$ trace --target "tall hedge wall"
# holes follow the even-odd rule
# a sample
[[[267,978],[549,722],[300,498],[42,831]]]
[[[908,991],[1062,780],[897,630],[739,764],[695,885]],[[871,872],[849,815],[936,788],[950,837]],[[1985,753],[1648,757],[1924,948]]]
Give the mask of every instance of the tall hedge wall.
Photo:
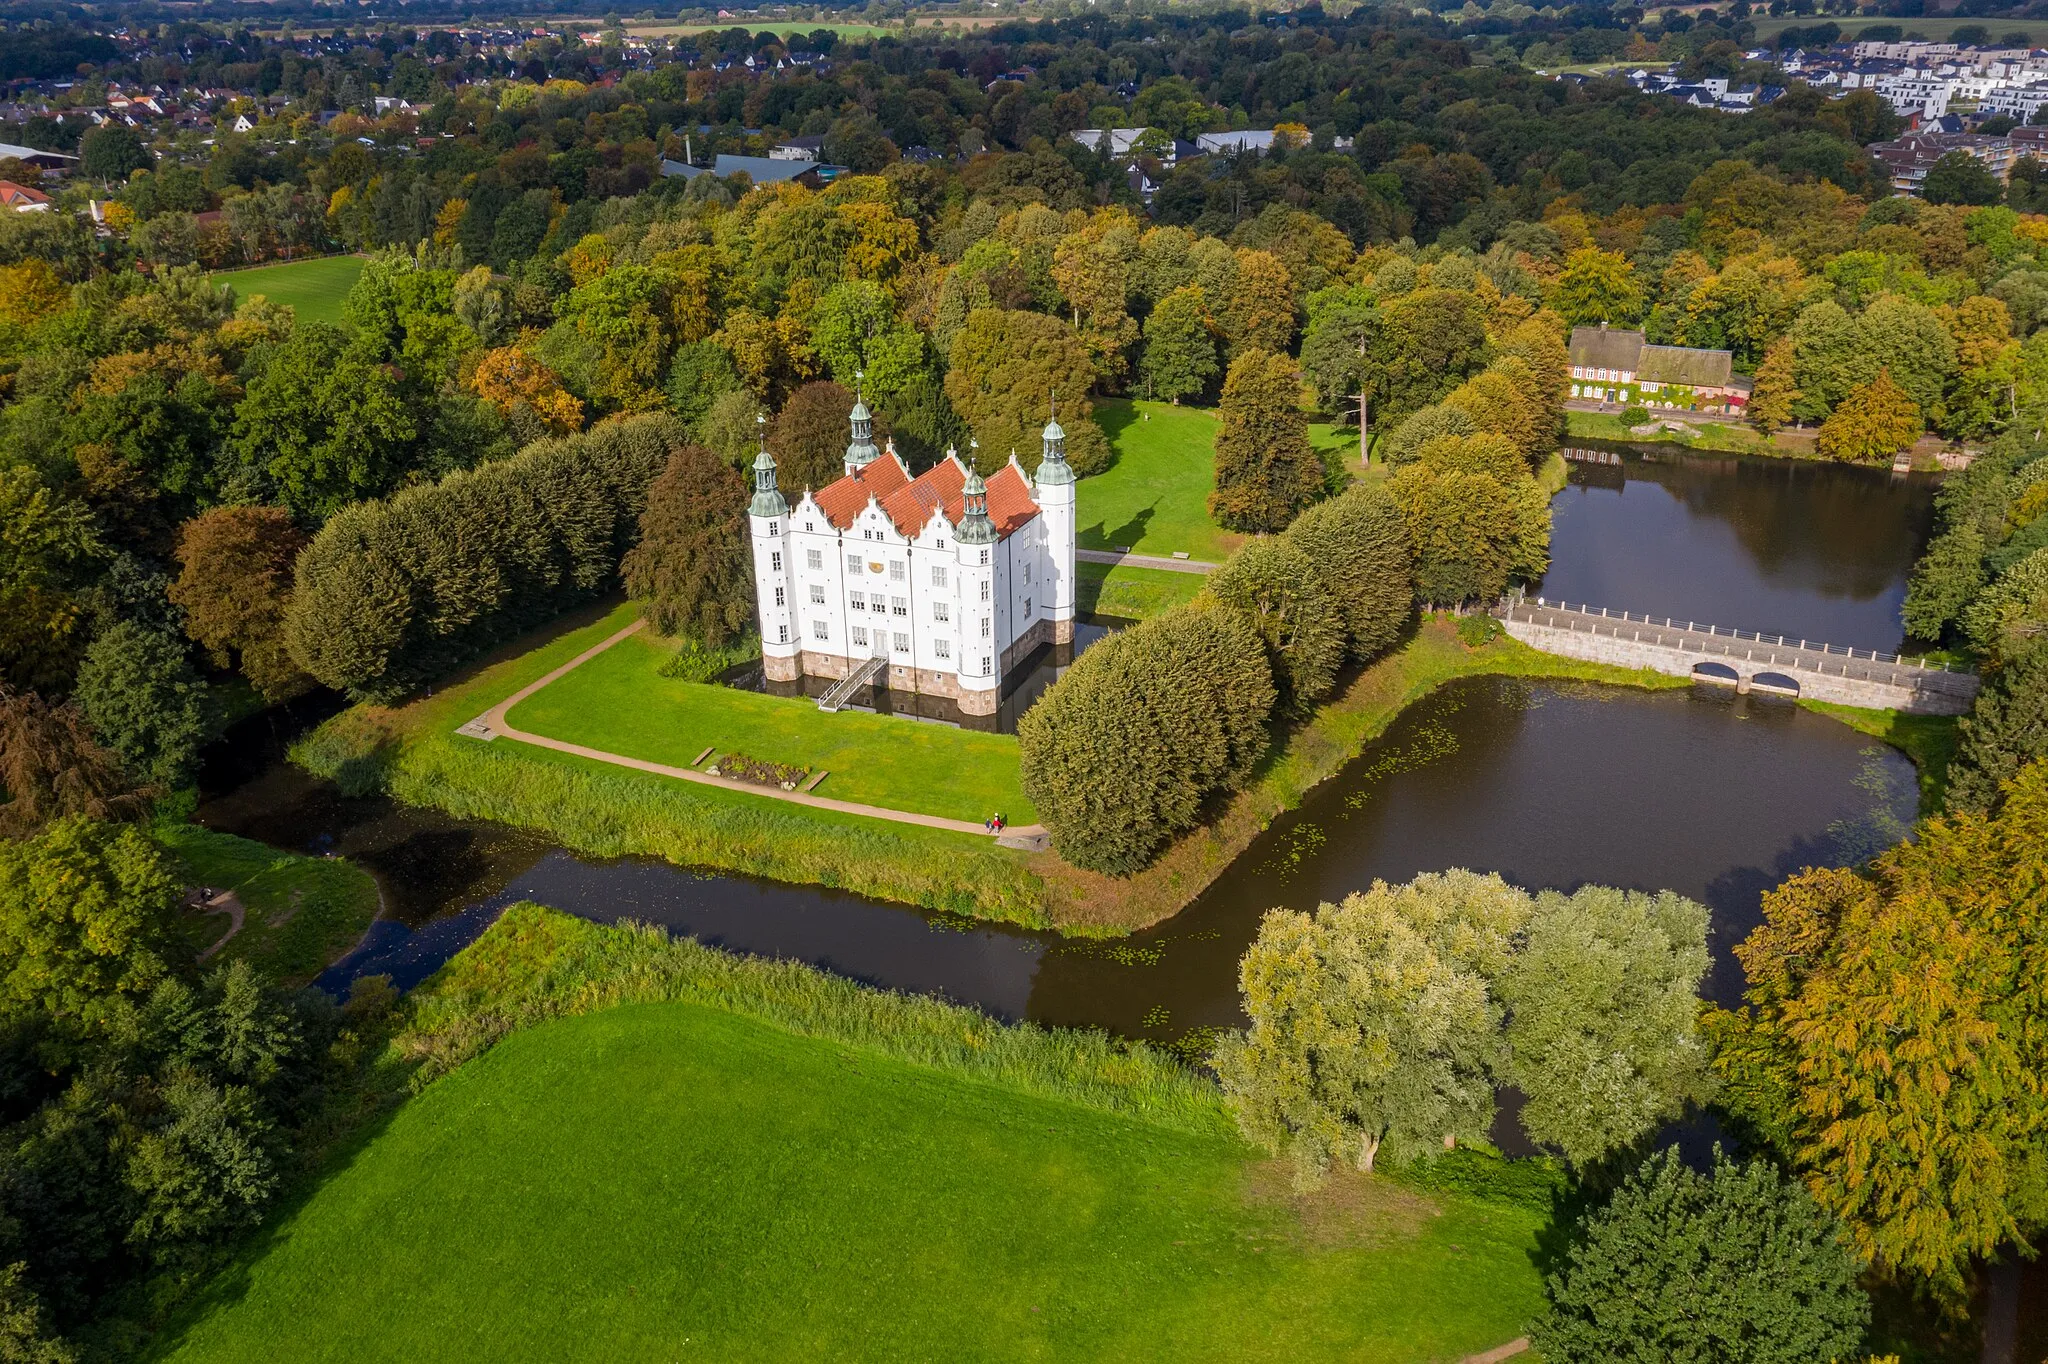
[[[295,591],[286,623],[287,645],[295,661],[317,679],[358,699],[389,701],[418,688],[491,646],[615,586],[621,558],[634,541],[648,486],[685,436],[680,425],[667,416],[646,416],[605,424],[578,435],[535,442],[516,455],[392,497],[350,506],[331,518],[297,561]]]

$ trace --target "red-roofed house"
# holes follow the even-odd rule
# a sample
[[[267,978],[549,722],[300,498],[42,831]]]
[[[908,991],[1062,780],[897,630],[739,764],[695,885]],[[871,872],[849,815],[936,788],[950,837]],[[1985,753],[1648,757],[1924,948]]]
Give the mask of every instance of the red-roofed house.
[[[0,180],[0,208],[21,212],[33,212],[48,211],[50,207],[50,196],[42,192],[9,180]]]
[[[985,481],[951,449],[936,466],[915,478],[894,448],[876,449],[870,412],[857,398],[843,477],[822,489],[804,492],[792,506],[777,486],[775,461],[765,448],[754,463],[756,488],[750,509],[765,675],[775,682],[863,677],[890,690],[952,698],[967,715],[995,715],[1010,671],[1041,645],[1072,643],[1075,604],[1075,487],[1056,420],[1045,427],[1043,459],[1032,476],[1013,460]]]

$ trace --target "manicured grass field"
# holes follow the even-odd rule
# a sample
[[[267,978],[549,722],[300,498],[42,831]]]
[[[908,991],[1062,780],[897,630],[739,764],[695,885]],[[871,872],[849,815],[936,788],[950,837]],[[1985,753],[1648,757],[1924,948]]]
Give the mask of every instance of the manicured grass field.
[[[292,983],[306,982],[360,939],[379,909],[379,893],[370,873],[349,862],[291,854],[258,842],[194,825],[165,823],[151,827],[152,836],[182,863],[191,883],[234,892],[246,909],[244,925],[210,962],[247,959],[271,978]],[[184,916],[185,939],[195,955],[213,945],[230,928],[227,915],[190,913]]]
[[[1077,609],[1084,614],[1133,619],[1147,618],[1193,598],[1202,587],[1205,578],[1198,574],[1078,561],[1077,566]]]
[[[1227,1131],[1197,1134],[926,1068],[862,1046],[805,1037],[701,1005],[657,1002],[558,1020],[515,1035],[414,1099],[241,1265],[216,1282],[166,1356],[183,1364],[287,1358],[297,1361],[723,1361],[971,1359],[1424,1361],[1456,1359],[1519,1335],[1541,1292],[1530,1258],[1542,1215],[1530,1209],[1346,1178],[1303,1205]]]
[[[1220,529],[1210,520],[1206,502],[1214,487],[1214,444],[1219,421],[1213,411],[1150,401],[1112,400],[1098,404],[1095,413],[1117,456],[1109,469],[1078,484],[1078,529],[1081,548],[1121,548],[1162,556],[1180,551],[1197,560],[1220,562],[1246,538]]]
[[[209,277],[214,284],[231,284],[240,300],[259,293],[272,302],[291,306],[299,318],[340,325],[343,300],[362,272],[366,259],[352,255],[314,258],[290,263],[217,273]]]
[[[853,711],[826,714],[809,699],[780,697],[660,677],[657,670],[675,647],[643,631],[588,662],[516,706],[507,718],[521,729],[601,750],[686,768],[704,748],[830,772],[817,795],[977,822],[1000,810],[1014,825],[1033,823],[1037,816],[1021,791],[1016,740],[1012,737]]]

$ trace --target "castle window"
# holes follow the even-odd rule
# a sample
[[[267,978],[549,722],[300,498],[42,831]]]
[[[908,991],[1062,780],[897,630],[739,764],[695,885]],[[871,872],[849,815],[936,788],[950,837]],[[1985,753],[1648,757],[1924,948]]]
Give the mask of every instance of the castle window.
[[[805,523],[805,528],[807,532],[813,532],[815,529],[815,522],[808,520]]]
[[[949,605],[944,602],[934,601],[933,606],[933,620],[941,622],[949,621],[950,615]]]
[[[933,566],[932,571],[932,586],[936,588],[945,588],[948,584],[948,572],[945,566]]]
[[[990,551],[986,549],[980,550],[980,564],[984,566],[990,564]]]
[[[980,633],[983,638],[989,638],[992,634],[992,623],[990,617],[982,617],[980,623]]]
[[[810,588],[810,599],[813,605],[825,605],[825,593],[822,585],[814,584]]]
[[[902,561],[892,560],[889,565],[889,574],[891,582],[902,582],[906,580],[906,564]]]
[[[991,585],[988,580],[983,580],[980,584],[980,600],[986,602],[990,600],[991,596]]]
[[[782,569],[782,556],[779,550],[771,553],[771,572],[781,573]]]
[[[861,572],[862,560],[859,554],[850,552],[847,556],[847,572],[852,573]]]
[[[785,590],[781,585],[774,588],[774,606],[781,607],[785,605]]]
[[[934,642],[934,653],[936,657],[943,659],[950,659],[950,642],[944,639],[939,639]]]
[[[1027,586],[1031,581],[1031,564],[1027,561],[1022,566],[1022,582]]]
[[[908,652],[910,648],[910,639],[906,633],[896,632],[893,636],[893,647],[896,652]]]
[[[778,625],[778,644],[786,644],[788,641],[789,628],[787,624]]]
[[[857,647],[866,647],[868,643],[868,635],[865,627],[855,626],[851,628],[852,644]]]
[[[857,611],[866,611],[866,599],[862,593],[855,592],[849,595],[849,604],[851,609]]]
[[[806,557],[807,567],[812,570],[822,570],[823,558],[822,551],[816,548],[806,549]]]
[[[822,619],[815,619],[812,623],[814,639],[822,640],[829,639],[827,623]]]
[[[1032,612],[1032,603],[1030,598],[1025,598],[1023,604],[1023,608],[1022,615],[1024,619],[1030,619]]]
[[[906,599],[901,597],[891,597],[891,604],[892,615],[905,618],[908,614],[908,604]]]
[[[771,537],[777,535],[779,531],[779,524],[776,520],[771,520],[768,527],[768,533]]]

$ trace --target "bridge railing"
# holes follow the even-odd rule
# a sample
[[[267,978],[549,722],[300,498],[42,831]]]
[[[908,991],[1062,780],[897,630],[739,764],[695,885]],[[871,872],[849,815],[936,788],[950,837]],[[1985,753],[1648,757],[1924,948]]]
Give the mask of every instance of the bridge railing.
[[[1729,638],[1929,671],[1956,672],[1945,660],[1912,659],[1881,651],[1867,650],[1761,632],[1746,631],[1691,621],[1679,622],[1673,617],[1658,617],[1585,604],[1552,603],[1539,596],[1532,605],[1540,608]],[[1519,597],[1507,604],[1508,609],[1532,604]]]

